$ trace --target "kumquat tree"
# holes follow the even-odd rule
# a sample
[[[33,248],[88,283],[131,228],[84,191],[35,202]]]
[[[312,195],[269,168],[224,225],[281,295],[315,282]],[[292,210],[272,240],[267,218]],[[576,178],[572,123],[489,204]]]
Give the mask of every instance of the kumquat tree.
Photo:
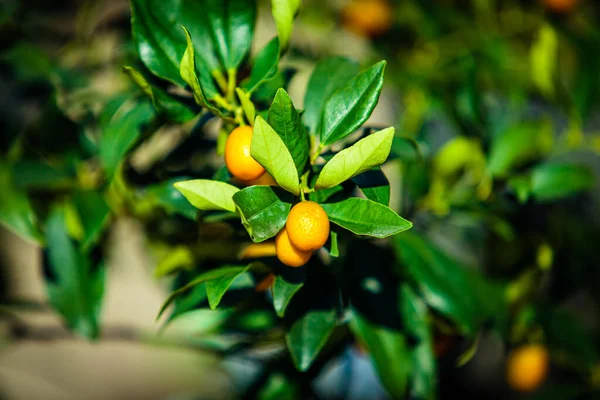
[[[600,257],[595,247],[600,239],[600,57],[600,3],[582,0],[507,1],[397,0],[93,0],[66,1],[53,5],[38,1],[8,2],[0,16],[3,115],[0,166],[0,218],[3,267],[0,312],[5,328],[0,337],[0,382],[10,382],[0,399],[35,398],[43,390],[8,378],[14,365],[37,365],[15,350],[29,342],[93,344],[86,351],[98,352],[107,341],[127,341],[145,354],[159,347],[213,360],[194,367],[171,360],[136,379],[126,352],[111,359],[120,376],[81,378],[51,357],[47,368],[64,381],[101,382],[101,391],[88,387],[43,398],[132,398],[130,392],[105,387],[124,378],[149,385],[139,398],[378,399],[451,399],[459,396],[496,399],[595,399],[600,397]],[[37,275],[44,290],[32,300],[14,287]],[[31,311],[60,317],[51,331],[29,324]],[[171,378],[211,376],[191,388],[166,383],[165,370]],[[39,255],[39,264],[23,279],[23,255]],[[138,290],[146,281],[155,297]],[[125,277],[139,263],[141,272]]]

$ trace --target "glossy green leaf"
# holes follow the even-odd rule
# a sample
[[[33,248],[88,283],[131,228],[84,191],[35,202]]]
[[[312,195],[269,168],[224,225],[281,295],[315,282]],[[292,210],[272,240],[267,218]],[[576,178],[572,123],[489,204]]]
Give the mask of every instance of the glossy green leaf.
[[[193,118],[197,113],[188,105],[176,100],[163,90],[156,87],[152,87],[147,81],[141,73],[130,66],[124,66],[123,68],[133,81],[151,100],[155,108],[158,113],[163,113],[172,121],[181,123],[186,122]]]
[[[186,38],[186,49],[180,63],[180,73],[181,77],[191,88],[196,103],[203,107],[209,107],[210,105],[202,89],[198,78],[196,72],[195,51],[191,36],[187,28],[183,27]]]
[[[315,134],[320,133],[321,124],[325,103],[334,92],[342,87],[351,79],[359,73],[359,65],[354,61],[340,57],[331,57],[320,61],[316,66],[309,80],[304,100],[304,111],[302,118],[310,133]]]
[[[513,126],[494,137],[492,142],[488,164],[489,171],[495,176],[506,176],[512,169],[521,165],[529,161],[542,156],[551,150],[553,141],[553,133],[552,126],[548,123],[543,124],[525,124]]]
[[[390,151],[395,129],[391,127],[372,134],[362,139],[353,145],[339,152],[330,160],[325,165],[320,173],[315,185],[315,189],[321,189],[333,187],[349,179],[384,163],[388,156]]]
[[[254,282],[251,276],[246,273],[248,266],[246,268],[234,274],[226,275],[220,277],[206,282],[206,291],[210,308],[215,309],[218,305],[228,289],[232,288],[252,287],[254,286]]]
[[[421,237],[411,233],[405,233],[394,237],[394,242],[400,262],[399,267],[403,274],[407,272],[418,285],[419,289],[428,305],[457,323],[460,328],[467,334],[474,335],[485,322],[492,321],[502,325],[505,317],[504,286],[498,283],[489,281],[475,272],[467,269],[449,257],[436,247]]]
[[[336,314],[335,310],[314,310],[309,310],[309,311],[294,322],[286,335],[286,341],[294,363],[297,369],[301,371],[306,371],[316,358],[336,326]]]
[[[64,208],[55,208],[50,214],[46,226],[46,243],[48,247],[48,266],[55,278],[54,281],[47,282],[47,290],[50,303],[65,319],[70,328],[76,332],[86,337],[95,338],[98,334],[98,323],[104,286],[104,269],[100,266],[92,265],[92,260],[80,253],[74,243],[68,235],[65,219]]]
[[[256,15],[256,4],[254,0],[205,0],[203,13],[204,12],[209,25],[214,44],[223,66],[228,70],[237,69],[249,51],[254,31],[254,26]]]
[[[300,190],[300,185],[298,171],[295,165],[292,155],[281,137],[261,116],[257,116],[255,121],[251,147],[251,156],[265,168],[282,188],[294,194],[298,195]]]
[[[158,320],[170,304],[178,297],[192,289],[208,281],[232,275],[237,275],[242,271],[246,271],[249,266],[231,266],[224,266],[202,273],[185,285],[172,292],[170,296],[164,302],[157,316]]]
[[[279,39],[276,37],[267,43],[267,44],[257,55],[252,64],[252,68],[248,80],[244,85],[244,86],[250,94],[260,85],[265,81],[274,77],[278,70],[280,49],[279,44]]]
[[[376,168],[364,172],[352,178],[352,180],[364,194],[366,198],[389,207],[390,195],[390,187],[388,179],[380,168]]]
[[[201,210],[225,210],[235,212],[236,208],[233,199],[234,194],[238,193],[239,189],[234,186],[223,182],[210,180],[198,179],[178,182],[172,185],[182,193],[189,202],[195,207]]]
[[[165,209],[168,214],[177,214],[192,220],[195,220],[197,215],[197,210],[185,197],[182,193],[173,186],[176,183],[181,181],[186,178],[176,178],[151,186],[146,189],[146,193],[152,200]]]
[[[383,86],[383,77],[386,61],[381,61],[348,81],[327,100],[324,108],[323,121],[321,135],[321,141],[325,146],[344,138],[359,128],[370,116],[378,101],[381,90]]]
[[[250,186],[238,192],[233,196],[233,200],[237,208],[242,219],[242,223],[248,232],[251,239],[255,242],[261,242],[275,236],[284,226],[291,207],[292,196],[288,193],[276,187],[266,186]]]
[[[404,324],[408,332],[416,342],[410,350],[412,361],[411,383],[410,388],[411,397],[426,400],[434,400],[436,396],[437,369],[433,349],[431,334],[431,329],[427,321],[428,317],[428,309],[425,303],[413,290],[408,284],[404,283],[400,289],[400,302],[399,306]]]
[[[276,275],[272,288],[273,302],[274,309],[279,317],[283,317],[287,307],[293,297],[304,285],[304,279],[294,280],[282,275]]]
[[[393,398],[405,398],[408,376],[411,369],[411,361],[408,350],[405,336],[399,331],[380,325],[376,325],[368,321],[358,313],[354,313],[354,317],[350,324],[351,328],[354,333],[369,350],[376,371],[384,387]]]
[[[131,0],[132,28],[133,39],[142,61],[151,72],[157,76],[183,86],[179,71],[180,60],[185,48],[185,39],[177,23],[181,0],[170,1],[148,0]]]
[[[281,87],[277,92],[268,112],[268,123],[282,139],[292,157],[298,173],[298,177],[302,175],[309,157],[309,139],[304,126],[299,115],[286,91]]]
[[[174,305],[172,313],[169,316],[165,324],[167,324],[183,314],[197,307],[205,301],[207,297],[206,292],[206,284],[201,284],[196,286],[186,294],[182,295],[178,297],[174,300]]]
[[[19,236],[27,240],[37,242],[42,238],[36,225],[37,219],[26,194],[13,187],[8,170],[4,170],[0,165],[0,183],[2,187],[0,191],[0,223],[7,228]]]
[[[250,124],[253,125],[255,120],[256,115],[256,111],[255,107],[248,94],[241,89],[236,87],[236,93],[239,99],[245,115]]]
[[[587,167],[582,165],[563,163],[549,163],[539,165],[533,169],[530,177],[531,187],[531,192],[534,198],[539,201],[551,201],[561,199],[591,189],[595,183],[595,174]]]
[[[104,127],[99,147],[99,153],[100,159],[108,177],[112,177],[118,166],[129,150],[139,138],[144,127],[154,115],[153,107],[150,103],[146,102],[126,102],[117,110]]]
[[[272,10],[272,14],[275,21],[282,50],[287,50],[290,41],[294,19],[301,5],[301,0],[271,0]]]
[[[194,265],[195,260],[192,252],[188,246],[179,245],[169,249],[166,255],[160,259],[157,264],[153,274],[155,278],[161,278],[181,269],[191,269]]]
[[[379,238],[383,238],[397,234],[411,228],[413,224],[401,217],[387,206],[377,203],[371,200],[353,197],[336,203],[326,203],[321,205],[327,214],[331,222],[344,228],[358,235],[365,235]]]
[[[87,251],[92,245],[96,243],[101,234],[106,227],[110,214],[110,210],[103,197],[101,192],[95,191],[87,191],[83,192],[76,192],[73,196],[73,202],[83,229],[83,236],[80,243],[82,251]]]

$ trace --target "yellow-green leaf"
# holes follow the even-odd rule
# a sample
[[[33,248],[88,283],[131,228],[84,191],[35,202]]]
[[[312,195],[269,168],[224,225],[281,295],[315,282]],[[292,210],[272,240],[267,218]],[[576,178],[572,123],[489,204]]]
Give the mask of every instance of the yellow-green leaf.
[[[174,184],[174,187],[181,192],[192,205],[201,210],[225,210],[235,212],[236,208],[232,196],[240,190],[236,187],[223,182],[200,179],[183,181]]]

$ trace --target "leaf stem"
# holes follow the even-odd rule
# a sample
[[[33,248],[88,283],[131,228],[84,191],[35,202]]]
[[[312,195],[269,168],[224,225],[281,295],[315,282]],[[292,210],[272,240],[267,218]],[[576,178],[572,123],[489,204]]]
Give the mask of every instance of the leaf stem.
[[[216,104],[222,108],[226,109],[228,111],[233,111],[234,109],[228,101],[220,95],[217,94],[213,99]]]
[[[227,91],[227,82],[224,76],[220,70],[213,70],[215,71],[211,71],[211,74],[217,83],[221,90],[224,95]]]
[[[311,165],[314,165],[317,159],[326,146],[324,144],[320,143],[317,148],[315,152],[311,155],[310,161]]]
[[[237,71],[236,69],[229,69],[228,72],[228,80],[227,93],[226,97],[229,102],[233,102],[234,100],[235,89],[236,85]]]

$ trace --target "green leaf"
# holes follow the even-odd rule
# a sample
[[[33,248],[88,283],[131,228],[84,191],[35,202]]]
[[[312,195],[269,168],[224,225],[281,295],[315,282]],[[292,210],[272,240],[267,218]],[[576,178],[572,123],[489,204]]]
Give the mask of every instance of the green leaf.
[[[124,66],[123,69],[143,92],[145,94],[150,98],[157,112],[166,115],[168,119],[176,122],[183,123],[188,121],[195,117],[196,113],[191,107],[173,98],[163,90],[156,87],[152,87],[141,73],[130,66]]]
[[[47,289],[49,300],[56,310],[66,319],[68,326],[76,332],[86,337],[95,338],[98,334],[98,320],[100,313],[104,284],[104,268],[92,265],[92,261],[79,252],[73,241],[69,238],[65,221],[65,213],[63,208],[55,208],[51,212],[46,225],[46,241],[48,248],[48,267],[56,278],[54,282],[47,282]]]
[[[193,267],[195,260],[192,252],[188,246],[179,245],[169,249],[166,255],[159,260],[154,271],[154,278],[161,278],[181,269],[190,269]]]
[[[165,323],[165,325],[174,320],[179,316],[187,312],[200,305],[207,298],[206,291],[206,284],[201,284],[194,287],[189,293],[176,298],[174,302],[174,306],[172,312]]]
[[[557,200],[591,189],[595,183],[595,175],[588,167],[581,165],[562,163],[550,163],[538,165],[534,168],[531,174],[530,180],[531,184],[531,192],[534,198],[539,201],[552,201]]]
[[[395,129],[391,127],[372,134],[360,140],[352,146],[345,149],[336,154],[332,159],[327,162],[320,173],[315,186],[316,189],[330,188],[339,184],[349,179],[384,163],[388,156],[390,151],[394,135]]]
[[[467,269],[453,260],[433,245],[415,234],[406,233],[394,237],[394,242],[400,262],[398,267],[404,275],[406,271],[418,285],[419,289],[428,305],[457,323],[460,328],[467,334],[474,335],[483,324],[488,321],[493,321],[499,324],[503,323],[505,315],[504,292],[504,285],[489,281],[475,272]]]
[[[27,240],[37,242],[42,239],[36,225],[36,217],[28,198],[25,193],[16,189],[10,181],[10,176],[8,171],[3,170],[0,164],[0,182],[2,189],[0,192],[0,223],[7,228],[19,236]]]
[[[73,202],[83,229],[83,236],[80,243],[82,251],[87,251],[92,245],[96,243],[99,237],[105,228],[109,218],[110,210],[101,193],[97,191],[86,191],[84,192],[76,192],[73,196]]]
[[[107,177],[112,178],[117,168],[129,150],[135,143],[138,139],[144,127],[154,115],[153,106],[148,102],[125,102],[113,115],[108,122],[107,126],[103,127],[103,133],[99,147],[99,156],[106,173]]]
[[[187,46],[180,63],[180,74],[182,79],[189,85],[192,90],[196,103],[203,107],[213,108],[208,101],[200,85],[196,72],[195,54],[193,42],[188,30],[184,25],[183,29],[186,37]]]
[[[11,165],[10,172],[13,181],[18,188],[27,189],[68,189],[76,184],[76,179],[75,172],[68,163],[60,162],[49,162],[45,160],[25,160],[18,161]]]
[[[298,173],[298,177],[302,175],[309,157],[309,139],[303,124],[299,115],[286,91],[281,87],[277,92],[268,112],[268,120],[269,124],[281,138],[292,157]]]
[[[275,236],[284,226],[291,207],[292,196],[279,188],[268,186],[250,186],[238,192],[233,196],[233,200],[240,214],[243,224],[251,238],[255,242],[261,242]]]
[[[500,177],[506,176],[512,169],[546,154],[551,150],[553,141],[553,131],[550,123],[542,124],[523,124],[512,127],[494,137],[491,146],[488,164],[489,171],[495,176]]]
[[[267,44],[257,55],[253,62],[251,71],[248,80],[244,85],[248,93],[251,93],[264,82],[274,77],[278,70],[280,49],[279,44],[279,39],[276,37],[267,43]]]
[[[246,271],[249,266],[222,266],[222,267],[204,272],[202,273],[185,285],[171,293],[171,294],[163,304],[157,316],[158,320],[167,308],[176,298],[190,290],[208,281],[224,277],[224,276],[237,275],[242,271]]]
[[[417,342],[411,350],[412,367],[410,391],[412,397],[425,400],[434,400],[436,396],[437,369],[432,346],[431,330],[427,321],[428,315],[428,311],[427,306],[424,302],[413,290],[408,284],[402,283],[400,290],[400,302],[399,306],[404,324],[408,332]]]
[[[176,178],[148,187],[146,190],[147,195],[155,202],[166,210],[167,214],[177,214],[192,220],[195,220],[197,215],[197,210],[184,196],[181,192],[174,187],[174,184],[186,178]]]
[[[183,35],[179,34],[179,28],[174,25],[179,19],[180,0],[172,1],[146,0],[131,0],[132,28],[133,39],[142,61],[151,72],[157,76],[183,86],[179,71],[180,60],[185,48]]]
[[[390,188],[388,179],[380,168],[374,168],[352,178],[352,180],[359,188],[365,196],[369,199],[389,207],[390,195]]]
[[[182,193],[189,202],[195,207],[201,210],[225,210],[235,212],[236,208],[233,199],[234,194],[238,193],[239,189],[234,186],[223,182],[203,179],[195,179],[186,181],[176,182],[173,186]]]
[[[272,10],[272,14],[275,21],[282,50],[287,50],[291,36],[293,26],[293,22],[301,4],[301,0],[271,0]]]
[[[350,327],[355,335],[360,338],[361,342],[369,349],[373,363],[381,382],[390,395],[394,398],[405,398],[408,376],[411,369],[411,360],[407,348],[406,339],[401,332],[384,326],[372,324],[357,313],[354,313],[354,317],[350,323]]]
[[[273,372],[258,394],[258,400],[294,400],[298,398],[298,390],[295,384],[286,378],[286,376],[281,372]]]
[[[309,310],[306,314],[295,320],[286,335],[286,341],[296,368],[301,371],[306,371],[318,355],[336,326],[336,314],[335,310]]]
[[[326,203],[321,205],[327,214],[331,222],[344,228],[358,235],[365,235],[379,238],[383,238],[397,234],[411,228],[413,224],[401,217],[387,206],[377,203],[371,200],[358,198],[351,198],[335,203]]]
[[[557,67],[558,45],[558,36],[553,28],[550,24],[543,24],[540,28],[536,40],[531,47],[530,53],[531,75],[533,82],[543,94],[549,97],[553,96],[555,92],[554,81]]]
[[[302,116],[303,120],[309,131],[314,134],[318,133],[320,128],[325,104],[331,95],[359,73],[359,68],[357,63],[351,60],[340,57],[332,57],[320,61],[316,66],[309,80],[304,100],[304,112]]]
[[[272,286],[273,304],[276,314],[280,317],[284,317],[286,309],[293,297],[304,285],[304,276],[300,279],[295,279],[282,275],[277,275]]]
[[[254,26],[256,15],[256,5],[254,0],[205,0],[203,13],[204,12],[209,25],[214,44],[223,66],[230,71],[238,68],[248,52],[250,48],[254,30]]]
[[[282,188],[294,194],[298,195],[300,191],[300,185],[298,172],[295,165],[294,160],[284,141],[279,135],[261,116],[257,116],[255,121],[251,147],[251,156],[265,168]]]
[[[236,93],[239,99],[243,109],[245,115],[250,124],[254,124],[256,113],[255,107],[253,103],[247,93],[245,93],[241,88],[236,88]]]
[[[378,101],[381,90],[383,86],[383,75],[386,63],[384,60],[364,71],[354,78],[346,82],[344,86],[331,95],[325,105],[323,117],[323,124],[321,134],[321,141],[325,146],[344,138],[359,128],[370,116]]]
[[[230,287],[239,288],[254,287],[254,282],[251,276],[246,272],[249,266],[244,269],[236,273],[220,277],[206,282],[206,291],[210,308],[214,310],[218,305],[226,292]]]

